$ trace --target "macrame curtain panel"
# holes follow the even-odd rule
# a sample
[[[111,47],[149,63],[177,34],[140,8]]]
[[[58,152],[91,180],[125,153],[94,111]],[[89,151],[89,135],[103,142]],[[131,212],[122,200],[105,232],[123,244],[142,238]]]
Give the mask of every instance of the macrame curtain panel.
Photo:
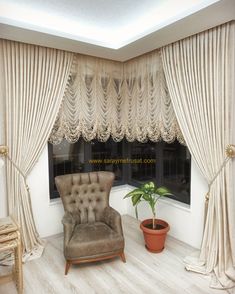
[[[170,143],[177,139],[180,143],[184,143],[184,141],[175,116],[166,85],[165,77],[163,71],[159,51],[154,52],[134,59],[125,63],[111,61],[93,57],[80,55],[76,55],[75,67],[73,69],[73,74],[66,92],[64,100],[50,137],[51,144],[58,144],[65,138],[68,142],[73,143],[77,141],[82,136],[87,142],[96,139],[102,141],[106,141],[111,137],[116,141],[121,141],[124,137],[129,141],[137,140],[143,142],[150,140],[155,142],[162,140]]]

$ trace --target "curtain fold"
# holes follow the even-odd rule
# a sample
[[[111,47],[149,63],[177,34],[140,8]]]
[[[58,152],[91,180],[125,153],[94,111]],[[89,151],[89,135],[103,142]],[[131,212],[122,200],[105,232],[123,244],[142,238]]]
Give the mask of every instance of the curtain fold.
[[[70,142],[76,142],[81,135],[87,142],[96,139],[103,141],[107,141],[110,136],[116,141],[121,141],[125,136],[128,141],[136,140],[143,142],[148,140],[155,141],[163,140],[169,143],[177,139],[182,143],[185,143],[183,137],[178,125],[167,88],[159,51],[154,52],[134,59],[124,63],[111,61],[93,57],[80,55],[76,55],[76,66],[73,71],[72,78],[69,84],[61,110],[50,137],[50,142],[54,144],[60,143],[64,138]]]
[[[2,82],[4,86],[4,96],[6,107],[6,112],[5,124],[6,128],[5,139],[5,143],[9,148],[9,156],[22,172],[21,175],[8,159],[7,164],[7,188],[8,206],[9,214],[13,214],[18,221],[21,227],[24,247],[25,251],[24,258],[33,258],[41,255],[43,248],[43,242],[39,237],[35,225],[32,210],[30,196],[30,192],[26,182],[27,178],[40,156],[43,149],[46,145],[61,104],[69,77],[72,64],[73,54],[68,52],[4,40],[0,40],[0,47],[3,71]]]
[[[231,22],[196,35],[162,48],[163,67],[174,110],[187,145],[196,163],[209,184],[225,159],[225,149],[228,144],[234,144],[234,93],[234,73],[235,69],[234,58],[234,45],[235,23]],[[200,254],[199,258],[187,257],[185,261],[187,269],[205,274],[212,273],[211,287],[226,289],[235,287],[235,232],[234,209],[235,205],[234,192],[234,168],[235,160],[229,162],[219,175],[211,187],[209,195],[209,202]]]

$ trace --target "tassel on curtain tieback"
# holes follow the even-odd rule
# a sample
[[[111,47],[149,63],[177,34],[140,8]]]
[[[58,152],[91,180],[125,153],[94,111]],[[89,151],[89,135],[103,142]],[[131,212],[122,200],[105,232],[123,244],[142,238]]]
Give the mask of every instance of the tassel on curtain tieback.
[[[208,207],[210,196],[210,190],[212,185],[222,170],[226,165],[230,159],[235,157],[235,145],[229,144],[226,148],[225,154],[226,152],[226,157],[216,174],[215,174],[213,178],[209,184],[209,188],[208,191],[205,196],[205,200],[204,217],[204,228],[205,226],[207,215]]]

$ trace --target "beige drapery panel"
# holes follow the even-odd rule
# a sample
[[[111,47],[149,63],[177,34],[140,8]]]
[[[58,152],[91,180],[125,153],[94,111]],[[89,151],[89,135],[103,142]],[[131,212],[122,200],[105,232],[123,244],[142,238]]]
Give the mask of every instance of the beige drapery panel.
[[[177,118],[187,145],[193,157],[209,185],[225,158],[225,149],[228,144],[234,144],[234,99],[234,73],[235,69],[234,58],[234,41],[235,25],[234,21],[167,46],[162,49],[163,64],[170,95]],[[212,273],[211,287],[227,289],[235,286],[235,231],[234,210],[235,206],[234,191],[234,168],[235,162],[230,161],[217,178],[211,187],[207,215],[201,249],[200,258],[185,258],[187,269],[205,274]]]
[[[163,140],[169,143],[177,139],[183,144],[184,141],[176,119],[167,89],[159,51],[151,53],[124,63],[116,62],[88,56],[76,55],[76,66],[73,72],[72,78],[69,84],[61,110],[50,137],[50,142],[54,144],[59,144],[63,138],[70,142],[76,142],[81,135],[85,140],[89,141],[96,138],[101,141],[106,141],[110,136],[116,141],[121,141],[125,136],[128,141],[136,140],[143,142],[148,140],[155,141]]]
[[[7,187],[8,207],[9,213],[14,215],[21,225],[25,253],[24,258],[32,258],[41,254],[43,249],[43,244],[39,237],[35,226],[30,199],[30,192],[26,184],[27,178],[47,143],[52,128],[59,110],[66,87],[70,72],[72,62],[73,54],[68,52],[4,40],[0,40],[0,52],[3,74],[0,78],[4,89],[3,94],[6,110],[5,127],[6,131],[5,136],[5,143],[9,148],[9,155],[23,173],[21,175],[9,160],[7,163]]]

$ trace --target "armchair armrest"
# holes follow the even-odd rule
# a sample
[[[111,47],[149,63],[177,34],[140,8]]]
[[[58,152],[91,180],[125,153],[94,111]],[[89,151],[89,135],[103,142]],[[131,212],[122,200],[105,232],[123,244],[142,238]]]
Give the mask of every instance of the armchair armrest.
[[[121,215],[116,210],[111,207],[106,207],[104,211],[104,222],[109,226],[116,232],[123,236],[123,233],[121,219]]]
[[[76,224],[76,221],[75,221],[70,213],[66,212],[64,216],[63,215],[62,223],[64,227],[64,246],[66,246],[71,238],[74,228]]]

